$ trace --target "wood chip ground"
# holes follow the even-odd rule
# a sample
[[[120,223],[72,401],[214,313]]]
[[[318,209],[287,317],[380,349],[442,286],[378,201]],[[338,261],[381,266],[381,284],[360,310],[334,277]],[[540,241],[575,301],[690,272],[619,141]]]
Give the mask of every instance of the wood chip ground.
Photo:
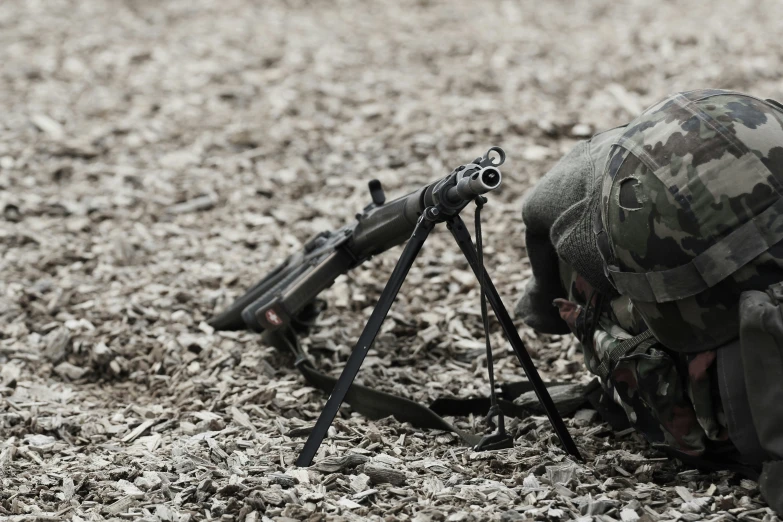
[[[479,454],[463,447],[452,434],[422,431],[389,419],[373,422],[344,409],[310,470],[292,464],[325,398],[303,382],[289,357],[261,344],[257,334],[213,332],[204,322],[317,232],[344,224],[369,201],[365,183],[380,178],[391,197],[414,189],[498,144],[509,153],[502,184],[485,209],[486,264],[510,308],[529,277],[519,210],[522,196],[577,140],[627,121],[633,114],[670,92],[705,87],[737,89],[780,99],[783,4],[772,0],[577,2],[404,0],[126,1],[3,0],[0,4],[0,492],[0,520],[17,521],[373,520],[451,521],[515,520],[646,521],[768,521],[776,519],[760,498],[757,484],[730,473],[701,473],[655,452],[632,433],[615,434],[587,410],[567,420],[586,461],[571,462],[559,447],[544,417],[511,420],[515,449]],[[439,230],[427,244],[360,375],[360,381],[424,402],[443,396],[473,397],[487,394],[476,285],[446,232]],[[323,295],[330,305],[304,347],[323,369],[338,373],[399,253],[397,248],[341,279]],[[540,336],[518,325],[544,378],[586,383],[580,352],[569,338]],[[523,372],[494,331],[499,380],[521,380]],[[481,418],[453,419],[464,430],[482,431]]]

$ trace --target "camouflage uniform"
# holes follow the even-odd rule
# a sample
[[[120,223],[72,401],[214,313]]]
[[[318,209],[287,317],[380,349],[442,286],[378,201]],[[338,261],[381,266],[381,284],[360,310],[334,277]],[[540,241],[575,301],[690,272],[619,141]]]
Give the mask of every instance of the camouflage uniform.
[[[738,341],[740,329],[739,297],[745,292],[764,289],[783,279],[783,108],[775,102],[720,90],[703,90],[674,94],[648,109],[625,127],[593,137],[599,147],[586,146],[589,167],[572,168],[575,176],[592,177],[592,182],[569,183],[560,163],[525,200],[528,249],[534,276],[517,311],[532,326],[542,325],[555,334],[558,327],[549,316],[534,311],[553,296],[561,317],[583,345],[588,369],[600,377],[605,389],[624,410],[632,423],[652,442],[689,456],[707,456],[736,446],[748,463],[781,458],[754,431],[746,389],[747,373],[741,364],[749,348]],[[555,252],[559,261],[560,285],[552,284],[552,269],[544,267],[541,244]],[[585,188],[583,197],[568,197],[571,207],[559,209],[556,194],[566,187]],[[605,278],[597,274],[593,248],[599,251]],[[770,413],[783,416],[778,404],[770,404]],[[549,205],[556,207],[558,217],[547,216]],[[544,242],[542,232],[549,230],[550,237]]]
[[[586,366],[590,372],[600,377],[604,390],[624,411],[632,425],[654,446],[693,457],[709,457],[713,454],[725,455],[730,450],[726,424],[718,394],[718,386],[714,363],[716,358],[715,350],[692,354],[679,354],[668,351],[655,338],[645,339],[629,350],[625,351],[611,367],[604,371],[601,366],[619,346],[646,331],[647,327],[629,299],[624,296],[615,297],[606,307],[599,307],[597,297],[589,283],[564,263],[560,265],[564,285],[568,289],[568,299],[555,299],[561,316],[582,345]],[[687,368],[688,379],[683,379],[680,374]],[[596,308],[602,309],[596,318]]]

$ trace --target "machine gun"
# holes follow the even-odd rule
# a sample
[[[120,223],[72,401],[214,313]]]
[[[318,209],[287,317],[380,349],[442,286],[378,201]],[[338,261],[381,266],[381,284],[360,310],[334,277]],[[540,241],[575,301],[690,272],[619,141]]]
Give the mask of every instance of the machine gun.
[[[297,355],[297,366],[305,372],[302,364],[306,358],[296,346],[292,327],[302,315],[312,315],[315,298],[339,276],[357,267],[372,257],[409,240],[380,298],[297,461],[298,466],[309,466],[350,388],[407,274],[429,233],[437,223],[445,222],[479,280],[488,359],[492,405],[491,413],[499,419],[497,433],[485,437],[477,444],[477,449],[495,449],[509,446],[511,440],[504,430],[502,416],[495,394],[486,309],[486,301],[490,303],[505,334],[515,352],[564,447],[572,456],[580,457],[577,449],[488,275],[484,272],[480,230],[480,209],[486,201],[483,195],[499,187],[502,179],[499,167],[506,160],[502,148],[492,146],[485,155],[455,169],[447,176],[388,203],[379,180],[368,183],[372,202],[357,215],[357,221],[332,232],[322,232],[309,240],[302,251],[289,257],[224,311],[210,320],[210,325],[219,330],[248,328],[290,346]],[[477,241],[475,246],[459,214],[472,201],[477,203],[476,220]],[[399,420],[409,420],[411,416],[403,407],[390,408]],[[374,391],[383,400],[405,400]],[[422,424],[432,427],[442,427],[425,420]],[[309,377],[315,379],[324,376],[310,373]]]
[[[233,330],[249,328],[257,332],[284,328],[310,303],[339,276],[357,267],[372,257],[404,242],[410,237],[417,222],[427,208],[440,206],[454,216],[477,196],[497,188],[501,182],[501,173],[497,167],[506,159],[502,149],[494,148],[490,151],[499,151],[498,165],[493,165],[489,159],[480,158],[473,163],[461,166],[448,176],[388,203],[379,180],[370,181],[369,186],[372,202],[356,215],[357,221],[334,231],[321,232],[306,242],[302,251],[289,257],[224,311],[209,321],[217,330]]]

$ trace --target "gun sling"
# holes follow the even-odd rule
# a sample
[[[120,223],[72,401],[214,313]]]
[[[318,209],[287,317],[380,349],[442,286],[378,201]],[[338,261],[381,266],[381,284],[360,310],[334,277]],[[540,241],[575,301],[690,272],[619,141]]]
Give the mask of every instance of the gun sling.
[[[400,422],[407,422],[415,427],[423,429],[433,429],[451,432],[459,436],[465,445],[475,446],[484,434],[473,434],[458,429],[442,417],[445,416],[466,416],[470,415],[485,416],[490,411],[490,398],[438,398],[429,407],[425,405],[403,397],[371,388],[354,382],[346,395],[345,401],[357,412],[368,418],[375,420],[391,416]],[[264,332],[264,341],[282,351],[289,351],[295,356],[295,365],[302,374],[308,384],[328,394],[332,392],[337,379],[318,370],[304,352],[295,331],[291,328]],[[498,404],[504,415],[522,418],[541,413],[513,403],[515,399],[524,393],[534,390],[532,385],[528,380],[502,384]],[[571,383],[551,382],[546,387],[553,387]]]

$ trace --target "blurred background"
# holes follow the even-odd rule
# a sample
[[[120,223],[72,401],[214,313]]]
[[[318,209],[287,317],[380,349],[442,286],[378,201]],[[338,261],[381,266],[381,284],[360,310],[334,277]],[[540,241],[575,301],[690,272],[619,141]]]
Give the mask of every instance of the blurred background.
[[[181,289],[180,301],[170,299],[177,291],[133,295],[145,306],[189,309],[199,322],[232,298],[315,232],[344,224],[367,202],[366,181],[378,177],[391,197],[408,192],[499,144],[508,152],[503,186],[488,210],[487,240],[501,293],[514,300],[527,277],[519,207],[521,196],[576,140],[625,122],[656,100],[674,91],[710,87],[740,90],[768,98],[782,95],[780,33],[783,5],[776,1],[530,1],[342,0],[106,1],[4,0],[0,5],[0,199],[4,214],[3,239],[7,249],[2,285],[24,292],[46,275],[59,276],[57,285],[43,285],[40,298],[67,306],[74,289],[103,309],[113,300],[104,281],[137,288],[160,283]],[[51,318],[32,307],[25,325],[48,324]],[[357,311],[369,305],[366,297],[355,304],[337,300]],[[365,294],[342,281],[342,294]],[[394,263],[393,254],[375,263]]]
[[[484,214],[486,265],[510,309],[529,276],[519,207],[523,194],[578,140],[626,122],[657,100],[675,91],[712,87],[744,91],[762,97],[782,98],[783,3],[776,0],[649,1],[483,0],[154,0],[1,0],[0,17],[0,392],[13,396],[28,420],[0,426],[13,436],[52,431],[31,420],[53,400],[52,416],[82,443],[100,444],[150,418],[173,418],[154,450],[161,463],[172,457],[170,445],[205,422],[254,423],[265,439],[315,417],[324,398],[302,388],[297,372],[251,334],[217,335],[202,323],[317,232],[346,224],[368,202],[367,181],[380,178],[390,198],[407,193],[498,145],[506,150],[502,189],[491,194]],[[464,396],[486,394],[477,287],[448,234],[438,233],[427,243],[361,375],[384,389],[426,401],[449,393]],[[324,369],[339,370],[395,262],[398,249],[343,277],[324,296],[331,306],[305,346]],[[540,336],[518,324],[544,377],[585,381],[582,358],[571,338]],[[256,389],[259,404],[229,416],[227,400]],[[499,352],[499,380],[518,380],[522,374],[514,359]],[[297,440],[280,450],[280,467],[292,461]],[[109,459],[106,448],[93,445],[90,450]]]

